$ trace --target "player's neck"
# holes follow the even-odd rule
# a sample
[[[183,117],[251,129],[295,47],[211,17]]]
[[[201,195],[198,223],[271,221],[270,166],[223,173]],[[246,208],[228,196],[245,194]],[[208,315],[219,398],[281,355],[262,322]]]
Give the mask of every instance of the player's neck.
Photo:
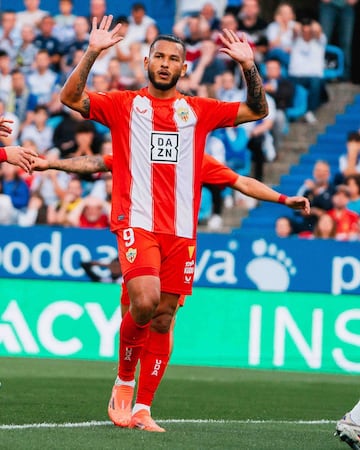
[[[176,86],[175,86],[172,88],[165,91],[158,89],[156,89],[150,82],[148,86],[148,91],[151,96],[156,98],[163,99],[168,99],[172,98],[176,96]]]

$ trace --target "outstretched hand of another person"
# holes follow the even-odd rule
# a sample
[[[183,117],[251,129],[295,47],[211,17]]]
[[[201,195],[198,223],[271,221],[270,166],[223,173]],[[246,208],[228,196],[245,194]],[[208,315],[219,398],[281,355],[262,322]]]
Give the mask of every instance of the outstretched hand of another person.
[[[114,16],[110,15],[108,16],[104,16],[98,27],[97,18],[95,17],[93,18],[92,23],[92,27],[91,32],[89,38],[89,48],[95,51],[100,52],[116,44],[124,38],[118,34],[121,27],[121,24],[117,24],[114,28],[110,30],[111,24]]]
[[[222,34],[220,34],[220,38],[224,46],[224,47],[219,50],[220,52],[225,53],[229,56],[235,61],[242,65],[244,69],[250,68],[254,63],[254,54],[252,49],[247,40],[245,33],[240,37],[235,33],[232,30],[224,29]]]
[[[34,171],[34,170],[39,171],[44,171],[49,169],[49,162],[47,159],[40,157],[36,156],[38,157],[32,158],[31,165],[31,170]]]
[[[292,197],[287,197],[285,201],[285,205],[295,210],[301,210],[304,215],[309,215],[310,213],[310,203],[308,199],[308,198],[301,196],[290,196]]]
[[[19,146],[6,146],[5,149],[7,157],[7,162],[14,165],[18,166],[27,172],[31,172],[31,163],[34,157],[38,156],[36,152],[32,149]]]

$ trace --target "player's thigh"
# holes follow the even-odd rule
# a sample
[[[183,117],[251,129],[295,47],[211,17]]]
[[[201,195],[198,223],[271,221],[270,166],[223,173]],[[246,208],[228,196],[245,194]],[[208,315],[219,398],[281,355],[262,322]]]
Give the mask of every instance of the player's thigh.
[[[181,238],[172,236],[166,236],[162,241],[162,253],[163,257],[160,274],[161,284],[161,291],[167,293],[185,295],[191,294],[195,268],[196,248],[196,241],[192,239]]]
[[[127,284],[130,279],[140,276],[149,275],[159,277],[160,274],[161,260],[160,246],[158,242],[155,234],[139,228],[127,228],[116,231],[119,255],[119,259],[125,283]]]

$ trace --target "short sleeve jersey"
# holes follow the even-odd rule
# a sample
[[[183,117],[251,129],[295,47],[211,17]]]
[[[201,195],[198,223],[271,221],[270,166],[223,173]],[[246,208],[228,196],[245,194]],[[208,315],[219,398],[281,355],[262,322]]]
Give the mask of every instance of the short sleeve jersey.
[[[181,237],[195,238],[201,190],[201,168],[207,134],[215,128],[233,126],[239,106],[239,102],[229,103],[207,98],[189,97],[177,92],[175,97],[168,99],[160,99],[152,97],[146,87],[138,91],[113,91],[106,93],[87,92],[91,101],[89,118],[110,127],[113,146],[113,183],[111,225],[112,231],[129,227],[137,227],[153,232],[170,234]]]

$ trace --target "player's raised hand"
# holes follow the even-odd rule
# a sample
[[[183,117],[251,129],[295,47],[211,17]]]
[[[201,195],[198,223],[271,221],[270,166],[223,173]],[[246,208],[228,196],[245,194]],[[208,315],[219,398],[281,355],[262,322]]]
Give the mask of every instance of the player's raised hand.
[[[306,215],[310,214],[310,204],[308,198],[301,196],[294,196],[290,197],[286,197],[285,205],[291,208],[296,210],[300,210]]]
[[[114,28],[110,30],[111,24],[112,24],[113,16],[111,15],[108,16],[104,16],[98,27],[97,18],[95,17],[93,18],[92,23],[92,27],[91,32],[89,38],[89,48],[96,51],[100,52],[116,44],[124,38],[118,34],[122,24],[117,24]]]
[[[220,34],[220,38],[224,46],[224,47],[219,50],[220,52],[225,53],[229,56],[235,61],[243,65],[247,65],[252,66],[254,63],[254,56],[253,51],[247,40],[245,33],[240,37],[235,33],[232,30],[224,29],[222,34]]]
[[[13,122],[13,120],[7,119],[4,117],[0,117],[0,137],[7,137],[12,131],[11,126],[10,128],[8,124],[14,123]]]
[[[48,170],[49,168],[49,162],[47,159],[43,158],[36,156],[38,157],[32,158],[31,165],[31,169],[32,171],[36,170],[37,171],[41,171]]]

